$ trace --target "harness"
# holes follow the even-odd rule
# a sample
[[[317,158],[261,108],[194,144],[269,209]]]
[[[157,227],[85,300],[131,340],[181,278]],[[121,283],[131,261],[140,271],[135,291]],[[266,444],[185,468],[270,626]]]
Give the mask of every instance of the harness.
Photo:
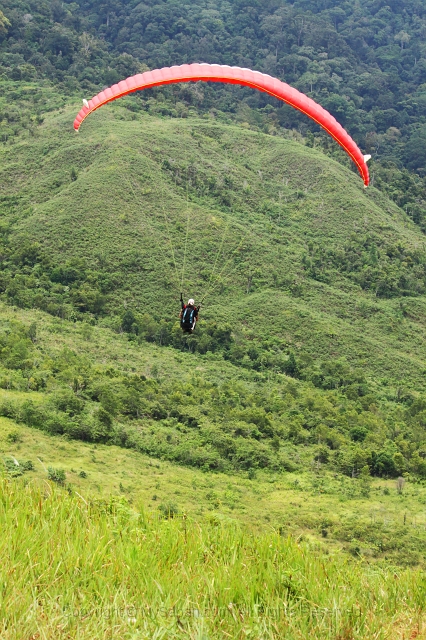
[[[182,317],[181,323],[183,327],[187,328],[191,328],[193,326],[195,319],[195,308],[187,307],[184,310]]]

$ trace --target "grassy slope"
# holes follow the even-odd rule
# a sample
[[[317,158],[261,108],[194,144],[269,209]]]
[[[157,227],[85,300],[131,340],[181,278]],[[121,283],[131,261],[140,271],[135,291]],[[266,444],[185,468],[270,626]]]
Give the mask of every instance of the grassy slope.
[[[402,376],[411,389],[423,390],[425,298],[403,299],[408,313],[402,317],[398,299],[377,301],[339,274],[329,285],[302,277],[301,257],[309,240],[339,246],[354,232],[374,231],[393,243],[401,242],[411,247],[425,246],[423,237],[405,215],[375,190],[364,192],[358,177],[345,168],[293,142],[204,121],[169,121],[144,117],[136,119],[116,105],[94,115],[77,138],[71,130],[73,108],[48,117],[35,137],[1,149],[0,182],[16,239],[22,231],[39,240],[59,262],[76,255],[118,276],[113,307],[164,305],[164,314],[175,312],[179,284],[167,244],[167,222],[181,263],[188,209],[191,215],[190,246],[200,260],[187,269],[186,290],[200,295],[211,275],[212,259],[229,224],[223,247],[233,258],[219,296],[216,291],[204,313],[235,318],[236,334],[281,335],[298,351],[313,358],[343,355],[364,367],[391,395]],[[252,559],[261,554],[262,537],[254,551],[224,524],[229,547],[207,525],[209,513],[215,521],[233,519],[263,527],[282,527],[283,533],[307,535],[321,564],[320,552],[346,549],[388,562],[421,563],[424,532],[424,488],[409,483],[399,497],[392,481],[374,481],[370,499],[360,499],[350,478],[335,478],[326,472],[270,476],[259,473],[254,481],[242,476],[213,475],[156,461],[137,453],[54,438],[3,419],[0,423],[1,455],[34,460],[35,470],[23,476],[37,487],[37,478],[46,478],[45,466],[63,467],[72,486],[83,495],[119,493],[157,513],[157,505],[173,502],[204,525],[207,536],[193,541],[194,554],[218,544],[230,553],[235,543]],[[170,540],[161,526],[152,525],[142,540],[134,526],[119,522],[131,546],[100,555],[94,583],[85,572],[78,590],[75,576],[59,573],[58,562],[41,578],[26,573],[36,565],[15,554],[5,570],[19,566],[24,582],[9,583],[6,605],[17,616],[2,633],[8,639],[41,632],[45,637],[58,637],[58,631],[90,638],[112,627],[98,613],[115,594],[117,607],[138,603],[144,586],[131,578],[140,575],[140,558],[151,536],[162,541],[151,569],[164,593],[146,592],[146,602],[158,608],[154,618],[132,621],[114,613],[119,637],[184,637],[222,637],[224,627],[233,638],[244,632],[235,617],[216,628],[223,616],[213,615],[199,627],[186,619],[180,627],[160,615],[183,592],[204,612],[221,603],[222,590],[239,588],[229,599],[253,608],[253,594],[222,575],[223,559],[209,575],[219,585],[206,602],[205,566],[191,565],[191,576],[202,576],[199,592],[179,577],[175,592],[168,566],[158,575],[171,544],[176,551],[182,538],[182,525],[174,525]],[[332,603],[337,593],[320,591],[327,582],[314,562],[312,551],[302,547],[303,565],[294,559],[300,551],[291,544],[284,552],[283,572],[301,576],[302,583],[285,588],[298,602],[290,627],[273,627],[275,599],[268,599],[265,620],[248,615],[242,624],[247,633],[269,637],[420,637],[422,586],[416,575],[369,572],[351,566],[328,578],[341,597],[350,593],[352,598]],[[89,339],[86,328],[34,312],[1,308],[2,319],[18,318],[27,325],[37,320],[39,345],[53,358],[66,346],[84,354],[96,364],[150,375],[154,367],[163,376],[178,378],[193,365],[195,357],[148,345],[139,346],[96,326]],[[12,549],[19,549],[38,489],[19,494],[8,484],[1,494],[10,506],[4,525]],[[42,520],[59,545],[64,533],[55,514],[77,524],[72,547],[68,547],[67,567],[74,567],[82,553],[79,542],[81,503],[61,497]],[[208,380],[241,378],[252,385],[252,373],[201,357],[197,363]],[[46,556],[44,529],[35,527],[28,547],[44,572]],[[92,540],[110,539],[118,523],[93,519],[86,525]],[[64,598],[65,607],[89,607],[95,614],[71,619],[53,607],[50,592]],[[38,583],[41,608],[24,617],[31,599],[27,584]],[[259,566],[250,562],[245,585],[260,575]],[[187,549],[175,555],[189,571]],[[200,193],[213,176],[220,188]],[[11,443],[6,436],[17,428],[22,441]],[[356,623],[351,613],[356,602],[363,613]],[[160,168],[163,157],[172,158],[172,169]],[[72,166],[80,171],[76,182],[71,181]],[[278,219],[266,212],[278,204]],[[70,592],[79,593],[82,600],[69,599]],[[117,557],[128,573],[118,572]],[[269,576],[276,581],[276,562]],[[111,593],[117,583],[126,590]],[[16,530],[18,511],[24,518]],[[220,187],[230,173],[231,183]],[[22,394],[37,400],[40,394]],[[232,191],[232,202],[223,200]],[[2,396],[17,394],[1,390]]]
[[[295,640],[311,637],[321,639],[351,638],[370,639],[424,637],[423,617],[425,581],[421,571],[372,570],[355,563],[311,553],[309,547],[273,532],[255,536],[229,523],[197,523],[191,519],[159,520],[130,507],[123,501],[95,501],[81,495],[70,496],[44,483],[11,483],[0,479],[0,522],[3,535],[0,540],[2,595],[0,603],[0,635],[6,640],[22,638],[164,638],[259,638]]]
[[[30,459],[34,464],[34,471],[26,473],[25,478],[46,479],[48,467],[63,468],[73,489],[97,496],[123,495],[134,503],[141,503],[154,513],[160,505],[175,504],[180,511],[199,519],[210,515],[241,522],[258,530],[273,527],[295,536],[304,535],[329,552],[345,549],[379,561],[414,564],[424,562],[422,551],[426,534],[424,510],[426,489],[423,485],[407,483],[402,495],[397,495],[395,480],[374,480],[369,498],[359,495],[359,480],[335,475],[322,469],[297,473],[277,474],[259,472],[251,481],[244,472],[237,475],[211,474],[152,459],[141,453],[113,446],[97,445],[51,436],[35,429],[16,425],[11,419],[0,418],[0,458],[4,460],[14,458],[20,462]],[[145,344],[139,346],[107,329],[94,327],[89,337],[86,331],[87,325],[55,319],[41,312],[16,310],[0,305],[0,324],[16,320],[27,326],[36,321],[38,329],[37,350],[48,360],[53,360],[67,347],[86,357],[96,367],[107,368],[111,366],[120,371],[130,371],[150,376],[154,366],[161,378],[190,380],[193,355],[179,353],[172,349]],[[213,361],[200,359],[197,373],[212,381],[239,379],[247,385],[252,385],[252,373],[222,361],[220,367]],[[0,399],[43,401],[44,393],[11,391],[0,389]],[[9,434],[19,433],[18,442],[10,441]],[[309,456],[301,446],[298,456]],[[79,476],[80,471],[87,472],[87,479]],[[256,386],[260,390],[265,385],[258,382]]]
[[[161,304],[165,317],[175,311],[180,287],[180,267],[183,262],[188,211],[190,220],[184,290],[201,297],[225,266],[217,287],[210,293],[204,317],[234,317],[236,333],[285,337],[289,345],[312,359],[343,356],[364,368],[371,376],[392,388],[400,383],[401,370],[413,390],[425,388],[424,364],[426,348],[422,339],[426,317],[425,298],[404,298],[405,318],[401,315],[399,299],[377,300],[337,272],[329,285],[304,277],[301,258],[310,240],[322,247],[340,248],[354,234],[377,234],[383,242],[418,249],[426,248],[424,236],[395,205],[374,189],[365,192],[358,176],[320,153],[294,142],[197,119],[178,121],[133,115],[116,104],[97,112],[83,127],[78,138],[71,129],[74,108],[49,116],[36,137],[2,149],[1,180],[3,192],[18,199],[11,209],[14,222],[12,238],[24,232],[40,242],[58,262],[74,257],[84,257],[90,266],[115,274],[117,283],[110,306],[115,311],[129,305],[141,309]],[[216,272],[212,274],[215,257],[223,239],[223,254],[219,256]],[[179,274],[175,270],[168,239],[171,238]],[[73,166],[80,172],[75,183],[70,178]]]

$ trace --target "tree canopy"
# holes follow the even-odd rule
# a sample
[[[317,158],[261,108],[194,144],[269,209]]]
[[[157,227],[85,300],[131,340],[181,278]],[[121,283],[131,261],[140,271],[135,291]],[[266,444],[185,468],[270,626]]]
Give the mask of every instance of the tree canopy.
[[[390,1],[362,0],[358,3],[310,0],[260,2],[256,0],[240,0],[236,2],[196,0],[189,4],[179,0],[148,0],[144,2],[115,0],[64,2],[56,0],[5,0],[0,18],[0,77],[12,80],[46,78],[60,85],[69,92],[84,90],[86,95],[146,68],[200,61],[249,67],[278,77],[310,95],[334,115],[348,130],[362,148],[376,157],[401,163],[422,174],[425,170],[423,145],[418,141],[418,131],[426,122],[426,6],[419,0]],[[233,113],[238,107],[235,92],[253,109],[265,111],[273,99],[243,89],[202,87],[195,92],[187,88],[176,89],[182,99],[205,111],[215,107]],[[281,125],[298,128],[305,132],[312,126],[303,116],[278,105],[273,115]]]

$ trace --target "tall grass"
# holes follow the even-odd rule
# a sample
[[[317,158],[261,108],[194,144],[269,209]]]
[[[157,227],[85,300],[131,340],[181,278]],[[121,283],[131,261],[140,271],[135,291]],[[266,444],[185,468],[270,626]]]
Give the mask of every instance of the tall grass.
[[[135,509],[123,500],[95,501],[66,491],[48,483],[25,483],[0,479],[0,637],[5,640],[33,638],[247,638],[283,638],[372,639],[420,637],[426,596],[426,580],[421,572],[374,569],[351,560],[324,555],[304,543],[282,537],[275,531],[259,535],[228,522],[208,521],[196,522],[185,518],[161,519]]]

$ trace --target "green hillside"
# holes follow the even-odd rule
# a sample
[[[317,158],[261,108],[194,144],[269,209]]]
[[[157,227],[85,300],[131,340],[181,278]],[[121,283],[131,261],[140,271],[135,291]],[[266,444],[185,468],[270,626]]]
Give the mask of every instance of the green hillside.
[[[273,469],[261,470],[267,449],[248,413],[216,433],[208,422],[195,427],[191,395],[201,401],[206,390],[214,391],[214,404],[236,408],[236,393],[252,411],[262,400],[271,401],[269,380],[230,363],[135,341],[100,327],[58,319],[39,311],[0,307],[2,361],[0,403],[0,446],[4,477],[0,480],[1,564],[2,598],[0,602],[1,636],[10,640],[28,635],[100,637],[113,625],[121,637],[185,637],[190,632],[196,637],[261,633],[269,638],[335,638],[339,633],[364,638],[404,638],[423,629],[424,573],[406,565],[424,565],[425,487],[414,475],[402,484],[388,479],[371,479],[364,469],[358,477],[344,477],[313,458],[315,447],[298,447],[282,438],[279,456],[274,444]],[[203,438],[204,463],[221,460],[213,453],[224,447],[227,429],[245,429],[245,437],[232,436],[242,454],[241,441],[247,441],[245,467],[225,474],[182,468],[166,460],[179,451],[188,455]],[[321,396],[308,395],[302,384],[282,376],[279,389],[296,403],[310,405],[311,415],[320,408]],[[174,401],[170,418],[160,420],[134,414],[155,393],[165,407]],[[114,398],[122,405],[114,421],[107,417]],[[278,461],[285,461],[287,472],[280,470]],[[341,556],[342,548],[354,557]]]
[[[426,475],[424,424],[424,302],[426,257],[424,236],[406,215],[374,188],[365,191],[357,174],[320,153],[295,141],[201,119],[160,119],[134,113],[132,98],[97,112],[76,136],[71,127],[75,106],[49,115],[33,135],[2,147],[2,258],[0,278],[3,300],[23,308],[37,308],[63,319],[82,321],[85,332],[94,324],[126,335],[133,353],[118,371],[86,360],[85,348],[64,350],[53,363],[26,325],[6,323],[3,336],[4,387],[48,393],[41,409],[3,406],[2,414],[28,425],[97,442],[113,442],[186,465],[227,471],[308,467],[312,460],[351,475],[364,472],[377,476]],[[183,338],[176,320],[181,288],[198,299],[208,295],[195,336]],[[134,358],[147,342],[167,347],[165,368],[141,373]],[[302,445],[310,452],[294,464],[294,448]],[[183,360],[180,354],[188,351],[196,357]]]
[[[151,606],[153,615],[112,616],[120,637],[246,637],[391,638],[423,633],[423,577],[414,567],[424,568],[426,467],[425,406],[426,239],[407,215],[375,188],[365,190],[358,175],[289,132],[282,138],[205,118],[167,119],[134,112],[132,98],[95,113],[76,137],[71,126],[78,104],[54,110],[27,135],[0,146],[0,389],[1,529],[7,531],[0,554],[5,555],[2,638],[43,636],[98,637],[112,626],[98,617],[112,598],[117,606]],[[205,302],[195,335],[183,338],[177,321],[180,290]],[[82,568],[78,578],[59,568],[65,521],[72,532],[64,564]],[[172,604],[180,610],[188,603],[201,614],[201,622],[165,616]],[[41,528],[27,529],[36,504],[42,504]],[[139,578],[142,562],[149,587],[141,601]],[[222,554],[205,569],[206,549],[220,549]],[[225,592],[228,611],[239,611],[228,620],[220,609]],[[91,543],[100,538],[110,545],[98,554]],[[45,530],[59,547],[47,552]],[[35,593],[41,606],[25,616]],[[67,615],[71,608],[92,611],[93,615]],[[26,536],[28,554],[21,555],[22,536]],[[82,553],[82,531],[90,544]],[[21,578],[8,579],[18,565]],[[330,567],[324,578],[319,567]]]
[[[392,395],[400,384],[401,370],[413,389],[422,390],[425,380],[422,366],[426,253],[424,236],[402,211],[375,189],[364,191],[359,176],[316,151],[291,140],[222,125],[208,119],[169,120],[137,115],[115,104],[95,114],[76,137],[70,126],[76,108],[48,117],[36,134],[2,150],[1,176],[4,252],[1,286],[7,300],[24,307],[37,307],[63,317],[80,318],[80,311],[111,325],[111,316],[122,316],[126,309],[169,321],[177,309],[180,289],[199,298],[207,294],[203,318],[231,324],[243,360],[250,344],[262,351],[271,347],[299,355],[300,366],[328,358],[345,358],[354,366],[361,366]],[[165,328],[164,342],[172,340]]]
[[[353,477],[353,465],[366,465],[372,441],[378,445],[385,433],[372,433],[365,451],[347,445],[343,425],[349,417],[354,425],[354,408],[336,424],[330,462],[324,465],[324,449],[316,447],[318,436],[336,417],[332,395],[312,391],[284,376],[271,387],[270,381],[232,364],[145,343],[138,345],[106,329],[60,320],[36,311],[16,311],[4,306],[0,308],[3,366],[0,375],[0,455],[9,476],[45,480],[50,467],[64,469],[66,485],[71,489],[99,495],[119,494],[154,511],[173,503],[178,511],[199,518],[211,514],[240,521],[259,530],[271,526],[293,536],[307,535],[329,549],[361,550],[369,559],[406,564],[424,564],[425,520],[424,516],[425,486],[415,475],[405,474],[406,485],[398,492],[397,482],[384,474],[374,479],[364,469]],[[359,419],[371,429],[384,429],[380,420],[362,411]],[[302,411],[307,421],[324,420],[310,433],[300,428]],[[268,403],[275,413],[267,415],[262,407]],[[31,334],[35,343],[25,341],[25,335]],[[198,359],[195,372],[189,365]],[[3,345],[7,335],[11,349]],[[395,438],[401,448],[405,443]]]

